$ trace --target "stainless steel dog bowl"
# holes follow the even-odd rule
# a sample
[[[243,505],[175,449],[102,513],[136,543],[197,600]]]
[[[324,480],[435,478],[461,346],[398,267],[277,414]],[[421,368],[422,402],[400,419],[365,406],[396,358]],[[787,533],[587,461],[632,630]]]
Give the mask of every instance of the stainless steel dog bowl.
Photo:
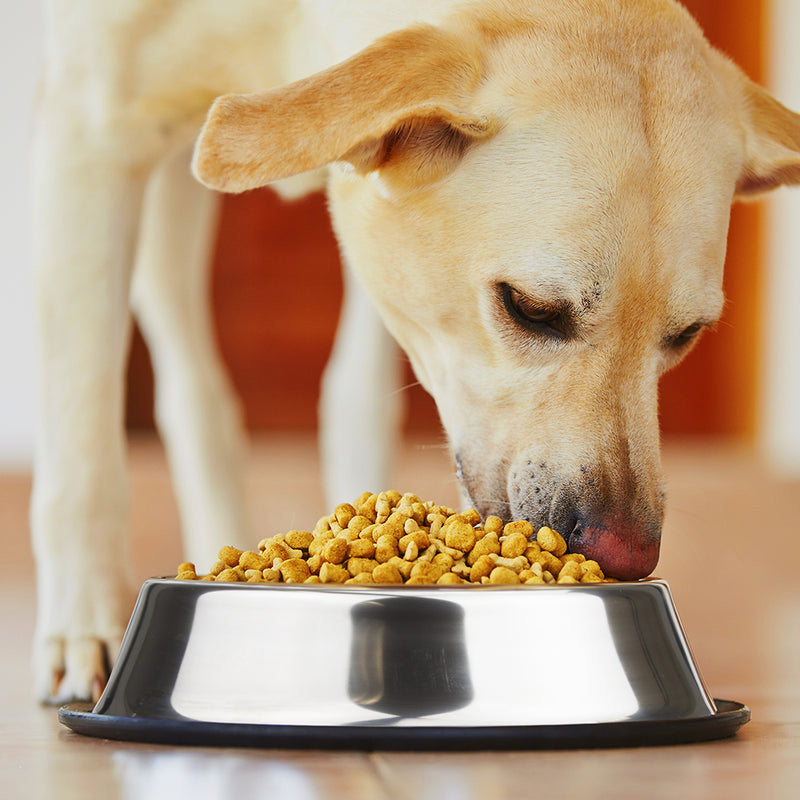
[[[711,699],[698,673],[666,582],[655,580],[633,583],[528,587],[450,587],[267,585],[151,580],[144,583],[108,686],[95,708],[73,704],[60,710],[60,721],[76,732],[109,738],[172,743],[384,749],[393,748],[547,747],[633,745],[696,741],[730,736],[749,719],[749,710],[741,704]]]

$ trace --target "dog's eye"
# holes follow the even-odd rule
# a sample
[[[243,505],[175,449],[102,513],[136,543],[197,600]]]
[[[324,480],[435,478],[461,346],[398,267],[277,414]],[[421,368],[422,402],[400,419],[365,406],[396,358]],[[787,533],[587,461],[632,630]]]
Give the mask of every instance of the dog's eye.
[[[506,310],[513,320],[527,329],[536,333],[565,338],[567,334],[565,318],[561,309],[534,300],[507,284],[501,284],[501,291],[502,300]]]
[[[671,338],[669,344],[673,347],[680,347],[689,343],[703,330],[704,326],[703,324],[698,322],[687,327],[677,335]]]

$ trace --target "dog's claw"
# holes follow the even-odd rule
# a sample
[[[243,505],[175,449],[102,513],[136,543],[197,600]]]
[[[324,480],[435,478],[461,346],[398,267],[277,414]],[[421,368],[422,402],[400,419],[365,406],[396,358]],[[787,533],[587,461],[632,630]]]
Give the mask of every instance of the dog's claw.
[[[93,679],[91,688],[92,692],[92,702],[96,704],[99,700],[105,688],[107,681],[106,676],[95,675]]]
[[[50,696],[54,697],[58,696],[59,690],[64,678],[65,674],[64,670],[54,670],[52,674],[50,692]]]

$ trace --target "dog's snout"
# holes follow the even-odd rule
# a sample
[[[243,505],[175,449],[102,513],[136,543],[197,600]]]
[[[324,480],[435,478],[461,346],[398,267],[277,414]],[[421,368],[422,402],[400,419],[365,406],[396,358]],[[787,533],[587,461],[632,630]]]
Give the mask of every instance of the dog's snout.
[[[546,525],[560,532],[567,541],[569,551],[598,562],[607,576],[623,580],[633,580],[643,578],[651,574],[659,558],[664,496],[656,468],[644,478],[635,476],[629,470],[618,474],[588,464],[569,473],[539,469],[532,475],[526,458],[525,467],[513,471],[509,483],[510,517],[528,519],[537,527]]]
[[[606,520],[578,521],[568,536],[568,548],[570,552],[579,553],[598,562],[606,575],[622,580],[633,580],[646,577],[651,574],[659,559],[661,528],[660,524],[621,519],[621,515],[615,515]]]

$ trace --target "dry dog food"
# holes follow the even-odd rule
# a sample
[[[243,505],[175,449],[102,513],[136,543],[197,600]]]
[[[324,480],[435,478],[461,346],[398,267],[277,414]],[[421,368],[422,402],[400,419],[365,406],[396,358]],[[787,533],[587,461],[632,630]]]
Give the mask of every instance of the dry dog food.
[[[176,578],[186,580],[259,583],[436,584],[561,584],[613,582],[605,577],[598,563],[581,555],[567,553],[566,541],[558,532],[542,526],[537,532],[527,520],[504,523],[499,517],[489,516],[484,523],[475,509],[459,513],[450,508],[422,501],[415,494],[388,491],[377,494],[365,492],[352,504],[339,504],[331,515],[322,517],[311,532],[294,530],[261,540],[256,551],[242,551],[229,545],[222,548],[208,574],[198,575],[193,563],[180,564]]]

